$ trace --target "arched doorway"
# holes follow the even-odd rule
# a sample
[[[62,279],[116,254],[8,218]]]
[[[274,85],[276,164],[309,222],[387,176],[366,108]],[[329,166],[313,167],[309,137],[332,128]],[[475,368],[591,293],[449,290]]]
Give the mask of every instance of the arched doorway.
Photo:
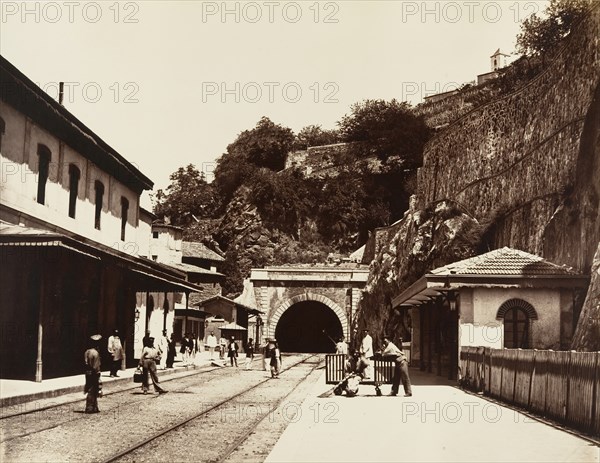
[[[337,314],[325,304],[317,301],[308,300],[294,303],[282,314],[275,328],[275,336],[283,352],[335,352],[335,346],[330,338],[335,340],[343,335],[342,325]]]

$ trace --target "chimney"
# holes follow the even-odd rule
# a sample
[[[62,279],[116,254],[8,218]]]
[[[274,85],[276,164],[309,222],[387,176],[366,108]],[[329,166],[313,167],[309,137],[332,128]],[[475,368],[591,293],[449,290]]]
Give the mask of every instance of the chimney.
[[[59,104],[62,105],[63,105],[64,89],[64,82],[59,82]]]

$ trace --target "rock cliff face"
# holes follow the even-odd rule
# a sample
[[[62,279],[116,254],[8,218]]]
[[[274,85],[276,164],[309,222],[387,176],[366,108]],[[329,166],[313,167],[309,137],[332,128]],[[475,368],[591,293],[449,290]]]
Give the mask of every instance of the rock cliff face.
[[[508,246],[537,254],[557,263],[571,266],[583,273],[590,274],[594,257],[600,238],[600,153],[599,149],[600,75],[600,8],[596,7],[567,40],[563,49],[540,75],[515,92],[469,112],[438,133],[426,146],[423,165],[418,174],[417,192],[405,217],[391,228],[379,233],[386,235],[386,244],[377,246],[372,266],[373,271],[361,310],[359,324],[369,325],[377,332],[394,328],[399,322],[390,309],[389,300],[428,270],[483,251]],[[598,272],[593,272],[591,288],[597,287]],[[587,299],[583,312],[588,313],[588,306],[600,303]]]
[[[262,267],[266,265],[275,265],[300,263],[325,262],[329,248],[311,238],[316,235],[316,226],[312,223],[305,223],[296,238],[265,224],[257,208],[248,199],[249,191],[248,187],[241,187],[228,205],[227,210],[215,232],[215,237],[219,243],[225,243],[227,252],[226,265],[230,264],[224,271],[230,281],[227,286],[230,290],[228,296],[237,296],[242,290],[242,280],[250,274],[250,269],[254,267]]]

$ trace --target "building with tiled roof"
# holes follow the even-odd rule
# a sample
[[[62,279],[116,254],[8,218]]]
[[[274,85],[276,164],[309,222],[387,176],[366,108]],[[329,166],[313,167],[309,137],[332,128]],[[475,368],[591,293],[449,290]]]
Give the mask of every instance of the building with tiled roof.
[[[0,350],[3,356],[0,378],[41,380],[81,373],[81,353],[88,347],[89,335],[98,334],[108,338],[117,328],[121,332],[124,354],[121,367],[136,366],[145,330],[150,329],[156,338],[173,323],[172,307],[179,294],[200,290],[187,276],[186,272],[153,260],[150,251],[151,222],[157,217],[140,206],[142,191],[153,189],[153,182],[136,167],[67,109],[60,100],[56,101],[8,61],[0,55],[0,161],[3,173],[0,200],[0,247],[3,257],[0,269],[0,291],[3,296],[3,308],[0,312],[0,326],[9,327],[11,335],[0,336]],[[108,352],[101,351],[103,365],[109,362]]]
[[[200,242],[194,242],[182,241],[182,252],[184,258],[195,258],[202,259],[210,261],[219,262],[223,262],[225,261],[224,257],[223,257],[207,247],[207,246]]]
[[[568,349],[578,316],[574,309],[574,302],[587,287],[589,276],[576,274],[571,268],[557,265],[539,256],[515,249],[506,247],[433,269],[395,297],[391,304],[412,326],[411,346],[412,361],[423,369],[456,378],[459,352],[462,346],[476,346],[500,348]]]
[[[430,272],[435,275],[539,275],[576,275],[572,269],[554,264],[538,256],[522,251],[506,247],[441,267]]]

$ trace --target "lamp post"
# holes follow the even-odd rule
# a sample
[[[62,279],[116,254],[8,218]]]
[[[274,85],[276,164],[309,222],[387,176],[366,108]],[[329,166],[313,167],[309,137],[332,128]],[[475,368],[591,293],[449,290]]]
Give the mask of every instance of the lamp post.
[[[261,327],[263,326],[263,322],[261,317],[259,316],[261,315],[257,315],[256,324],[255,346],[258,350],[259,345],[261,332]]]

